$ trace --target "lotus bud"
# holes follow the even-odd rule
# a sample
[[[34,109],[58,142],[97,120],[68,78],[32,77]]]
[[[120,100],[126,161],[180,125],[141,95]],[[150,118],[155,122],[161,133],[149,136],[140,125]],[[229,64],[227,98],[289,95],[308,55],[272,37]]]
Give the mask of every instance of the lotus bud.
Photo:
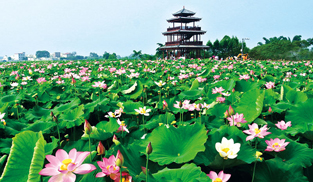
[[[254,81],[254,77],[252,77],[252,81]]]
[[[119,149],[116,156],[116,161],[115,162],[116,166],[120,166],[119,167],[123,166],[124,160],[122,153],[121,153]]]
[[[85,133],[89,135],[91,133],[92,129],[90,124],[85,118],[84,129]]]
[[[233,88],[232,90],[233,94],[235,92],[235,88]]]
[[[114,135],[112,141],[116,144],[114,145],[119,145],[120,143],[117,138],[116,135]]]
[[[18,73],[15,78],[17,81],[20,77],[20,75]]]
[[[72,80],[71,83],[74,84],[76,83],[76,81],[72,76]]]
[[[146,176],[146,168],[145,167],[141,166],[142,171]]]
[[[52,118],[54,115],[54,114],[51,110],[50,115]]]
[[[58,122],[58,118],[57,120],[56,116],[53,116],[53,120],[54,122]]]
[[[104,155],[105,153],[105,148],[101,142],[100,140],[99,143],[97,147],[98,156],[99,155]]]
[[[269,107],[268,112],[271,113],[273,112],[271,107]]]
[[[150,141],[147,147],[146,146],[146,151],[147,155],[150,155],[151,154],[153,149],[152,148],[151,143]]]
[[[61,81],[62,81],[61,77],[59,75],[58,80]]]
[[[226,118],[230,117],[228,110],[226,110],[226,112],[224,114],[224,118]]]
[[[165,110],[168,106],[167,102],[164,100],[163,101],[163,110]]]
[[[230,104],[228,111],[230,112],[228,113],[230,116],[235,114],[235,112],[231,105]]]

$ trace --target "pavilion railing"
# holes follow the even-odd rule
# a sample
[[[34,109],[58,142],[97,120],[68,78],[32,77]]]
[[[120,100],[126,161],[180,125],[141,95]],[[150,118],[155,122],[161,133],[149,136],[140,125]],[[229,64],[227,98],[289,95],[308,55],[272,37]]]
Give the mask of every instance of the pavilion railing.
[[[185,26],[179,26],[177,27],[173,27],[167,28],[167,31],[182,30],[201,30],[201,27],[197,27]]]
[[[174,41],[170,42],[166,42],[165,46],[166,44],[166,46],[181,45],[203,45],[203,41]]]

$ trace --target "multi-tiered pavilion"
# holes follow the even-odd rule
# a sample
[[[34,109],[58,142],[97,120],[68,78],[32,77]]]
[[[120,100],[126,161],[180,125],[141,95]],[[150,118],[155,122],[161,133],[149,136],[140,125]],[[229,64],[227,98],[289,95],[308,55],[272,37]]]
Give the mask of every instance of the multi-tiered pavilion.
[[[174,18],[168,19],[167,22],[172,23],[174,27],[169,27],[166,32],[163,33],[163,35],[167,36],[167,41],[164,46],[160,48],[163,52],[163,59],[165,54],[168,59],[175,57],[175,58],[182,57],[189,57],[190,52],[195,53],[195,58],[200,58],[201,54],[204,50],[209,48],[209,46],[205,46],[201,40],[201,36],[207,32],[200,29],[202,28],[194,24],[202,19],[201,18],[193,17],[195,13],[191,11],[184,8],[173,14]]]

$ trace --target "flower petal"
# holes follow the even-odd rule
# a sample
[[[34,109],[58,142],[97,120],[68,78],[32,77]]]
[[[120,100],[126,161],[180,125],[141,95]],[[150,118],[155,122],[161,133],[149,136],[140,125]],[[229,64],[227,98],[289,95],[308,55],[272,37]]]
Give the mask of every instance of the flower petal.
[[[40,171],[39,174],[45,176],[52,176],[60,174],[60,171],[59,173],[58,168],[54,168],[48,167],[50,168],[45,168]]]
[[[55,175],[50,178],[48,182],[63,182],[63,175],[61,172],[59,175]]]
[[[66,151],[62,149],[58,149],[56,153],[56,158],[58,158],[61,163],[64,159],[68,159],[68,155]]]
[[[77,161],[73,162],[77,164],[77,166],[80,166],[85,159],[90,153],[91,152],[78,152],[78,154],[76,158],[76,160]]]
[[[86,174],[91,172],[97,168],[93,165],[91,164],[83,164],[77,168],[75,169],[77,170],[73,171],[74,173],[79,174]]]
[[[68,173],[64,175],[63,178],[63,182],[75,182],[76,178],[76,175],[72,173]]]
[[[103,177],[107,175],[102,172],[100,172],[96,174],[96,178]]]
[[[209,174],[207,174],[208,177],[213,180],[217,178],[218,176],[216,172],[212,171],[211,170]]]

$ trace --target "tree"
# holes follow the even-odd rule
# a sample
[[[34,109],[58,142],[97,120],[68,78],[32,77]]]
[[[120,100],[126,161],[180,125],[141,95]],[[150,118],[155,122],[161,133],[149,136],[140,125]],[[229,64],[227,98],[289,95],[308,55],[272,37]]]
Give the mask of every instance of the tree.
[[[136,50],[133,50],[132,58],[133,57],[136,59],[141,59],[142,55],[142,54],[141,50],[137,52]]]
[[[158,57],[163,57],[163,52],[160,48],[164,46],[162,43],[157,43],[158,47],[156,50],[156,52],[155,57],[160,58]]]
[[[46,57],[44,58],[49,58],[50,57],[50,53],[48,51],[44,50],[42,51],[37,51],[36,53],[36,57],[39,58]]]
[[[104,55],[103,53],[103,58],[106,59],[108,59],[110,55],[111,54],[105,51]]]
[[[117,57],[116,53],[112,53],[114,54],[110,54],[108,58],[110,60],[116,60],[117,58]]]
[[[90,52],[90,57],[94,58],[98,58],[98,54],[94,53],[95,52]]]

